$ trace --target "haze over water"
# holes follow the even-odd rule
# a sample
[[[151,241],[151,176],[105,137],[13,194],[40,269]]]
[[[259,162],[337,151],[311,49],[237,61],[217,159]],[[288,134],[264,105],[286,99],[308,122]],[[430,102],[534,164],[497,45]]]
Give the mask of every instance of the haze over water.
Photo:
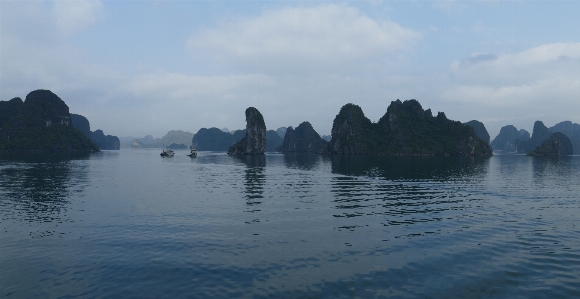
[[[196,160],[185,156],[188,151],[177,151],[175,157],[162,159],[157,149],[108,151],[76,158],[8,156],[0,158],[0,297],[11,298],[444,298],[570,298],[579,296],[580,256],[579,210],[580,206],[580,157],[543,158],[509,155],[486,158],[457,157],[350,157],[301,154],[270,154],[238,158],[229,157],[224,153],[201,152]]]

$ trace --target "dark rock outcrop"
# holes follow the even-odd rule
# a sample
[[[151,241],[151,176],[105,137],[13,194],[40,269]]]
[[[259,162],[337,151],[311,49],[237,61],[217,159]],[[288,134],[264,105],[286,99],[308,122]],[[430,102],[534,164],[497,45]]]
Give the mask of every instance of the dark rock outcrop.
[[[89,123],[88,119],[81,115],[75,114],[70,114],[71,119],[72,123],[75,128],[83,133],[87,138],[91,138],[90,121]]]
[[[191,142],[194,148],[201,151],[227,151],[232,145],[245,137],[247,129],[230,131],[229,134],[216,128],[202,128],[194,135]],[[279,137],[276,131],[268,130],[266,133],[266,152],[271,152],[281,145],[283,140]]]
[[[508,125],[501,128],[500,132],[490,144],[494,151],[515,152],[516,150],[516,140],[524,140],[529,139],[529,133],[525,130],[519,130],[512,125]]]
[[[464,125],[460,122],[449,120],[442,111],[434,118],[430,109],[424,111],[419,102],[415,100],[402,101],[392,101],[386,113],[377,123],[373,123],[365,117],[360,107],[353,104],[344,105],[334,121],[332,131],[332,139],[329,145],[329,151],[336,154],[375,155],[442,155],[463,156],[468,155],[487,156],[492,154],[490,147],[486,142],[480,139],[472,128]]]
[[[246,120],[246,136],[241,140],[230,147],[228,151],[228,155],[251,155],[262,154],[265,152],[266,144],[266,126],[262,115],[255,107],[250,107],[245,110]]]
[[[20,110],[22,107],[24,103],[21,98],[17,97],[15,98],[14,98],[9,101],[0,101],[0,128],[4,127],[4,126],[8,121],[11,117],[15,116]]]
[[[103,131],[99,130],[91,132],[90,127],[90,123],[87,118],[81,115],[75,114],[70,114],[73,127],[80,131],[94,143],[102,150],[120,150],[120,141],[118,137],[110,135],[105,135]]]
[[[550,138],[544,142],[534,150],[528,153],[527,155],[536,156],[560,156],[571,155],[574,153],[571,141],[564,133],[557,132],[552,134]]]
[[[232,134],[224,132],[217,128],[213,127],[208,129],[206,128],[201,128],[193,137],[191,142],[192,142],[193,147],[200,151],[226,151],[236,142],[242,139],[245,134],[245,130],[241,130],[244,132],[239,132],[239,130]]]
[[[1,116],[3,120],[0,124],[0,151],[15,152],[94,152],[100,149],[79,131],[73,127],[68,106],[56,95],[48,90],[35,90],[27,95],[26,100],[20,105],[21,100],[17,98],[1,105],[2,108],[8,107],[10,111],[2,109]]]
[[[321,138],[319,134],[315,131],[309,122],[303,122],[295,129],[288,127],[285,136],[284,140],[280,148],[280,152],[312,152],[316,153],[320,151],[323,147],[326,147],[326,141]]]
[[[373,144],[373,139],[368,135],[375,135],[378,128],[377,126],[372,126],[371,122],[364,114],[362,110],[359,106],[350,103],[343,106],[334,120],[331,133],[332,137],[331,141],[329,145],[330,152],[340,154],[352,155],[361,154],[372,154]]]
[[[573,147],[574,153],[580,153],[580,124],[574,123],[570,121],[563,121],[548,129],[551,133],[560,132],[564,134],[569,138],[571,142]]]
[[[92,141],[102,150],[119,150],[120,148],[120,141],[118,137],[110,135],[105,135],[102,130],[97,130],[93,132],[91,132],[91,141]]]
[[[550,133],[548,128],[540,121],[536,121],[534,124],[532,135],[530,139],[526,141],[521,140],[516,140],[517,152],[522,153],[526,153],[534,149],[540,145],[545,141],[550,138]]]
[[[490,142],[490,136],[483,123],[476,120],[472,120],[463,124],[470,127],[474,129],[478,137],[483,140],[487,143],[489,144]]]

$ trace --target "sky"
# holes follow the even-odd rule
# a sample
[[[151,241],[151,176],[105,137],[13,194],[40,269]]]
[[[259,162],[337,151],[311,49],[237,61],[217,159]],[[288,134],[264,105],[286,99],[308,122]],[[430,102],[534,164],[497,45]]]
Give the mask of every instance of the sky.
[[[493,139],[506,124],[532,132],[534,121],[541,120],[548,128],[566,119],[580,124],[580,1],[203,1],[106,1],[90,0],[68,1],[0,1],[0,100],[6,101],[38,89],[49,89],[65,101],[71,112],[88,117],[92,130],[101,129],[109,135],[141,137],[147,135],[161,137],[171,130],[195,132],[204,127],[245,129],[245,108],[255,107],[263,114],[268,129],[298,125],[308,120],[320,135],[330,135],[333,120],[343,105],[353,103],[360,106],[371,121],[376,122],[384,115],[391,101],[417,99],[425,109],[444,112],[449,119],[465,122],[475,119],[484,123]]]

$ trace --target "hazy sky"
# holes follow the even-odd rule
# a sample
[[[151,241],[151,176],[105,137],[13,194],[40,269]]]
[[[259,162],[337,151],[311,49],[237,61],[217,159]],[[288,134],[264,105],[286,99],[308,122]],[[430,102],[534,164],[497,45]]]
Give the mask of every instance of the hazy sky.
[[[181,1],[0,1],[0,100],[22,97],[36,89],[50,89],[68,104],[70,111],[88,117],[92,130],[101,129],[107,134],[141,136],[148,134],[159,137],[174,129],[196,132],[203,127],[238,129],[245,127],[244,109],[253,105],[263,114],[268,130],[309,121],[320,134],[330,134],[333,119],[345,103],[358,104],[372,121],[378,121],[392,100],[417,99],[425,109],[445,112],[448,118],[464,122],[474,119],[484,122],[493,140],[501,127],[508,124],[531,131],[535,120],[541,120],[549,127],[566,119],[580,124],[580,1]]]

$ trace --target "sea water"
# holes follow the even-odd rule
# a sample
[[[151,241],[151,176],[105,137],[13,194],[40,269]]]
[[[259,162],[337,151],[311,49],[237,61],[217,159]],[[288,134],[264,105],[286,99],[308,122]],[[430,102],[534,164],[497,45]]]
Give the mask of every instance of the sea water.
[[[487,158],[461,157],[374,157],[268,153],[263,156],[232,157],[216,152],[200,152],[197,158],[187,158],[188,151],[177,151],[174,158],[161,158],[158,150],[135,150],[127,149],[79,156],[29,155],[0,155],[0,297],[11,298],[558,298],[580,297],[580,157],[541,158],[516,155],[499,155]]]

